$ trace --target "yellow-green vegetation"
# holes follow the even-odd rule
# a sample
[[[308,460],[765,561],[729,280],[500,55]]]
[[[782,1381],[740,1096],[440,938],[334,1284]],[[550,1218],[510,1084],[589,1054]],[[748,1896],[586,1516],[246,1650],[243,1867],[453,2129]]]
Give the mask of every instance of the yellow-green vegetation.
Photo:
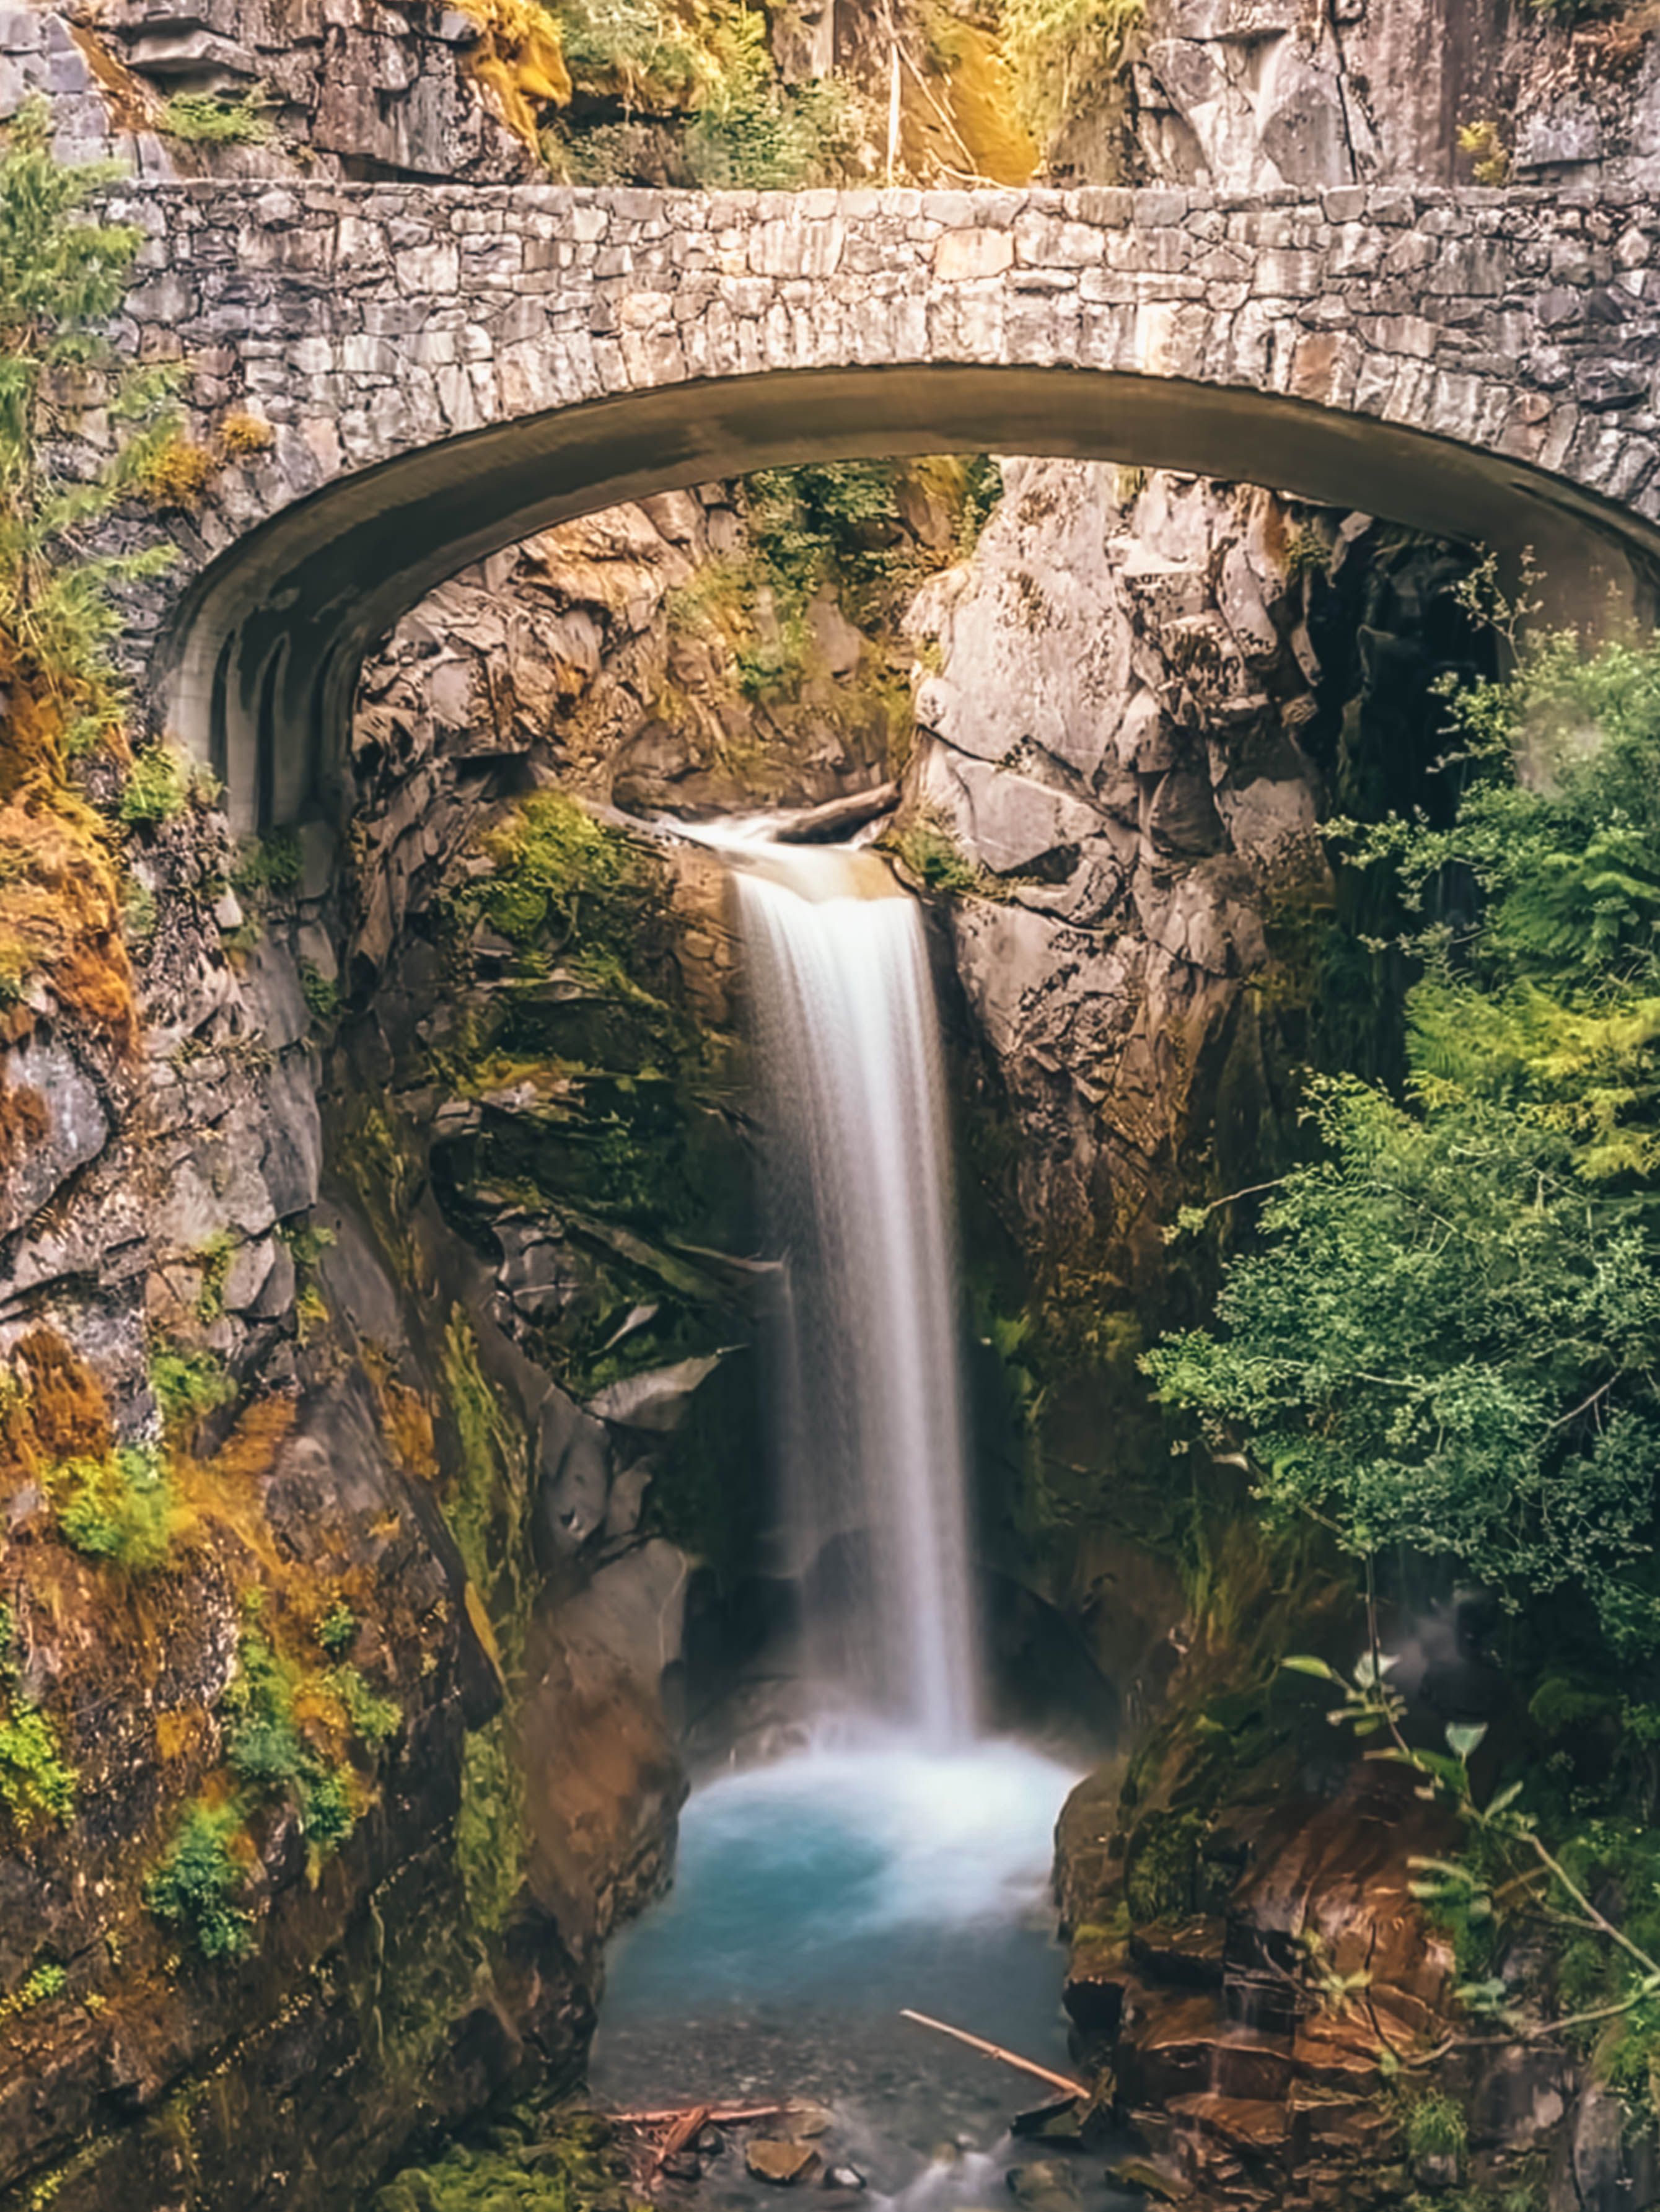
[[[336,1596],[319,1620],[314,1629],[315,1639],[331,1657],[341,1658],[350,1648],[356,1638],[360,1624],[357,1616],[344,1599]]]
[[[166,1559],[179,1515],[164,1463],[154,1447],[141,1444],[112,1448],[100,1457],[83,1456],[65,1460],[46,1472],[45,1481],[64,1540],[82,1554],[138,1574],[155,1569]]]
[[[445,1401],[458,1439],[459,1466],[445,1498],[445,1514],[471,1580],[489,1607],[494,1632],[514,1663],[519,1656],[530,1595],[526,1576],[532,1498],[528,1442],[521,1425],[509,1414],[480,1362],[477,1339],[471,1324],[459,1308],[452,1315],[444,1334],[441,1374]]]
[[[1002,887],[995,878],[962,848],[949,827],[936,813],[925,808],[917,811],[902,824],[886,832],[880,842],[928,891],[945,896],[1001,897]]]
[[[1458,129],[1457,141],[1460,150],[1470,157],[1472,179],[1480,185],[1501,186],[1509,180],[1511,156],[1504,142],[1499,124],[1492,118],[1481,118]]]
[[[368,1787],[352,1755],[355,1747],[371,1759],[397,1735],[404,1717],[398,1703],[380,1694],[349,1663],[319,1669],[282,1652],[265,1627],[261,1593],[246,1600],[236,1670],[220,1706],[225,1763],[233,1785],[229,1794],[203,1796],[186,1808],[144,1887],[145,1903],[157,1917],[182,1929],[208,1960],[241,1955],[253,1946],[253,1923],[241,1899],[254,1856],[246,1823],[262,1807],[287,1806],[297,1818],[313,1873],[348,1838],[368,1798]]]
[[[177,434],[156,447],[135,474],[134,485],[137,495],[157,510],[190,510],[198,505],[216,466],[214,455],[206,448]]]
[[[1107,83],[1122,70],[1146,15],[1145,0],[1003,0],[1000,21],[1003,47],[1012,74],[1020,114],[1037,141],[1048,143],[1089,93]]]
[[[429,2164],[407,2170],[382,2187],[372,2200],[373,2212],[639,2212],[631,2160],[617,2141],[612,2124],[600,2116],[533,2105],[495,2116],[486,2142],[453,2143]]]
[[[64,1010],[123,1048],[134,1038],[131,983],[122,934],[122,890],[102,822],[70,783],[70,763],[93,745],[120,749],[123,687],[110,653],[119,626],[119,587],[158,573],[173,556],[165,544],[89,556],[87,532],[137,491],[145,471],[176,434],[166,404],[177,370],[126,362],[105,335],[120,304],[143,235],[135,227],[100,222],[92,211],[95,195],[119,173],[108,164],[68,167],[52,159],[47,103],[26,102],[6,126],[0,156],[0,675],[9,708],[0,733],[0,1004],[16,1004],[32,977],[44,977]],[[112,453],[88,476],[64,478],[49,459],[52,394],[67,376],[105,410],[118,434]]]
[[[210,774],[174,747],[159,744],[144,748],[134,756],[124,783],[119,810],[120,821],[128,827],[156,827],[177,818],[194,803],[211,805],[218,798],[218,787]]]
[[[836,78],[784,84],[778,77],[769,47],[766,16],[736,0],[695,0],[678,7],[667,0],[563,0],[553,25],[565,77],[564,97],[547,99],[544,112],[576,97],[569,123],[550,116],[539,140],[544,155],[556,173],[582,184],[628,181],[629,154],[642,121],[654,125],[686,182],[708,188],[789,189],[847,178],[862,134],[862,109],[852,88]]]
[[[14,2018],[60,1995],[67,1985],[67,1971],[58,1962],[47,1961],[34,1966],[15,1990],[0,2000],[0,2022]]]
[[[239,1387],[216,1354],[205,1352],[187,1352],[173,1345],[162,1344],[152,1348],[147,1376],[169,1436],[186,1439],[206,1415],[234,1401]]]
[[[0,1803],[11,1833],[21,1840],[47,1822],[67,1823],[75,1811],[76,1776],[64,1757],[57,1729],[49,1717],[26,1693],[18,1650],[15,1614],[11,1605],[0,1601]]]
[[[162,135],[183,143],[209,145],[262,145],[270,143],[276,134],[266,109],[269,104],[263,88],[256,86],[238,97],[213,94],[174,94],[165,102],[158,126]]]

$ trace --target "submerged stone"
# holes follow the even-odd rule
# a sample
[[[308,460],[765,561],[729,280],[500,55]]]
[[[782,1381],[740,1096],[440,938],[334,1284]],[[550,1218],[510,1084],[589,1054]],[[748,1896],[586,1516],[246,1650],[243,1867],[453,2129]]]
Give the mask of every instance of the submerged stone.
[[[745,2154],[747,2168],[757,2177],[779,2185],[787,2185],[800,2180],[816,2161],[818,2154],[810,2144],[787,2139],[757,2138],[747,2144]]]

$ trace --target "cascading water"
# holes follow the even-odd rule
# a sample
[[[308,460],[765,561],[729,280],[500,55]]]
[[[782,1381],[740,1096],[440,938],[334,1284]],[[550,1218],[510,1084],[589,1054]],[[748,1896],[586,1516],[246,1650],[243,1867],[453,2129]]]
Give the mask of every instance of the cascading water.
[[[771,848],[739,870],[737,879],[761,1068],[767,1209],[773,1246],[785,1261],[775,1372],[790,1567],[803,1581],[810,1650],[817,1664],[884,1717],[908,1724],[930,1748],[960,1747],[976,1733],[977,1670],[946,1123],[937,1024],[920,915],[873,855]]]
[[[846,2157],[903,2212],[958,2212],[982,2203],[996,2172],[980,2155],[1002,2135],[1009,2085],[983,2060],[901,2018],[918,2008],[1057,2065],[1066,2061],[1046,1895],[1054,1818],[1071,1777],[1034,1750],[982,1736],[949,1162],[940,1048],[920,915],[873,854],[781,848],[716,834],[734,865],[761,1070],[766,1213],[783,1285],[771,1361],[783,1468],[784,1564],[803,1589],[812,1689],[837,1723],[792,1757],[708,1780],[685,1807],[674,1891],[615,1946],[590,2085],[622,2105],[815,2096],[833,2108],[824,2163]],[[768,2194],[730,2154],[715,2153],[723,2205],[744,2212]]]

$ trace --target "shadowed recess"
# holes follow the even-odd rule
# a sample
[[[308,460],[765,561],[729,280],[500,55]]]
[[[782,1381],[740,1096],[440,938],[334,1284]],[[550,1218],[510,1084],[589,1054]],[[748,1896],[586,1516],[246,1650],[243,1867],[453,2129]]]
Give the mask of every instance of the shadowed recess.
[[[570,406],[441,441],[331,484],[249,532],[194,580],[158,653],[158,684],[170,732],[224,778],[233,822],[245,831],[334,808],[357,671],[368,647],[428,592],[459,569],[556,522],[651,494],[796,464],[972,451],[1119,462],[1270,487],[1318,505],[1358,509],[1442,538],[1490,544],[1511,562],[1529,547],[1546,573],[1550,617],[1597,625],[1612,610],[1651,612],[1660,531],[1637,515],[1535,466],[1408,428],[1271,394],[1140,374],[1066,368],[941,364],[804,370],[692,382]]]

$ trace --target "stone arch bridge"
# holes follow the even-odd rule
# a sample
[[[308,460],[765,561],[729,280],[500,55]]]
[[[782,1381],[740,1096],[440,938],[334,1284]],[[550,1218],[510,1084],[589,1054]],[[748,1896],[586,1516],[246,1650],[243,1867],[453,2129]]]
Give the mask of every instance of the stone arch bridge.
[[[219,769],[238,827],[254,828],[328,802],[362,655],[403,611],[449,573],[555,520],[641,494],[800,460],[976,449],[1104,459],[1259,483],[1514,552],[1533,546],[1564,611],[1651,605],[1650,576],[1660,573],[1660,204],[1615,183],[1584,199],[1526,191],[1352,188],[1250,201],[1183,190],[761,194],[211,182],[125,189],[110,208],[149,233],[128,310],[143,354],[192,357],[196,433],[207,443],[228,414],[265,417],[271,442],[218,469],[199,510],[174,529],[185,556],[137,617],[149,636],[156,711],[172,733]]]

